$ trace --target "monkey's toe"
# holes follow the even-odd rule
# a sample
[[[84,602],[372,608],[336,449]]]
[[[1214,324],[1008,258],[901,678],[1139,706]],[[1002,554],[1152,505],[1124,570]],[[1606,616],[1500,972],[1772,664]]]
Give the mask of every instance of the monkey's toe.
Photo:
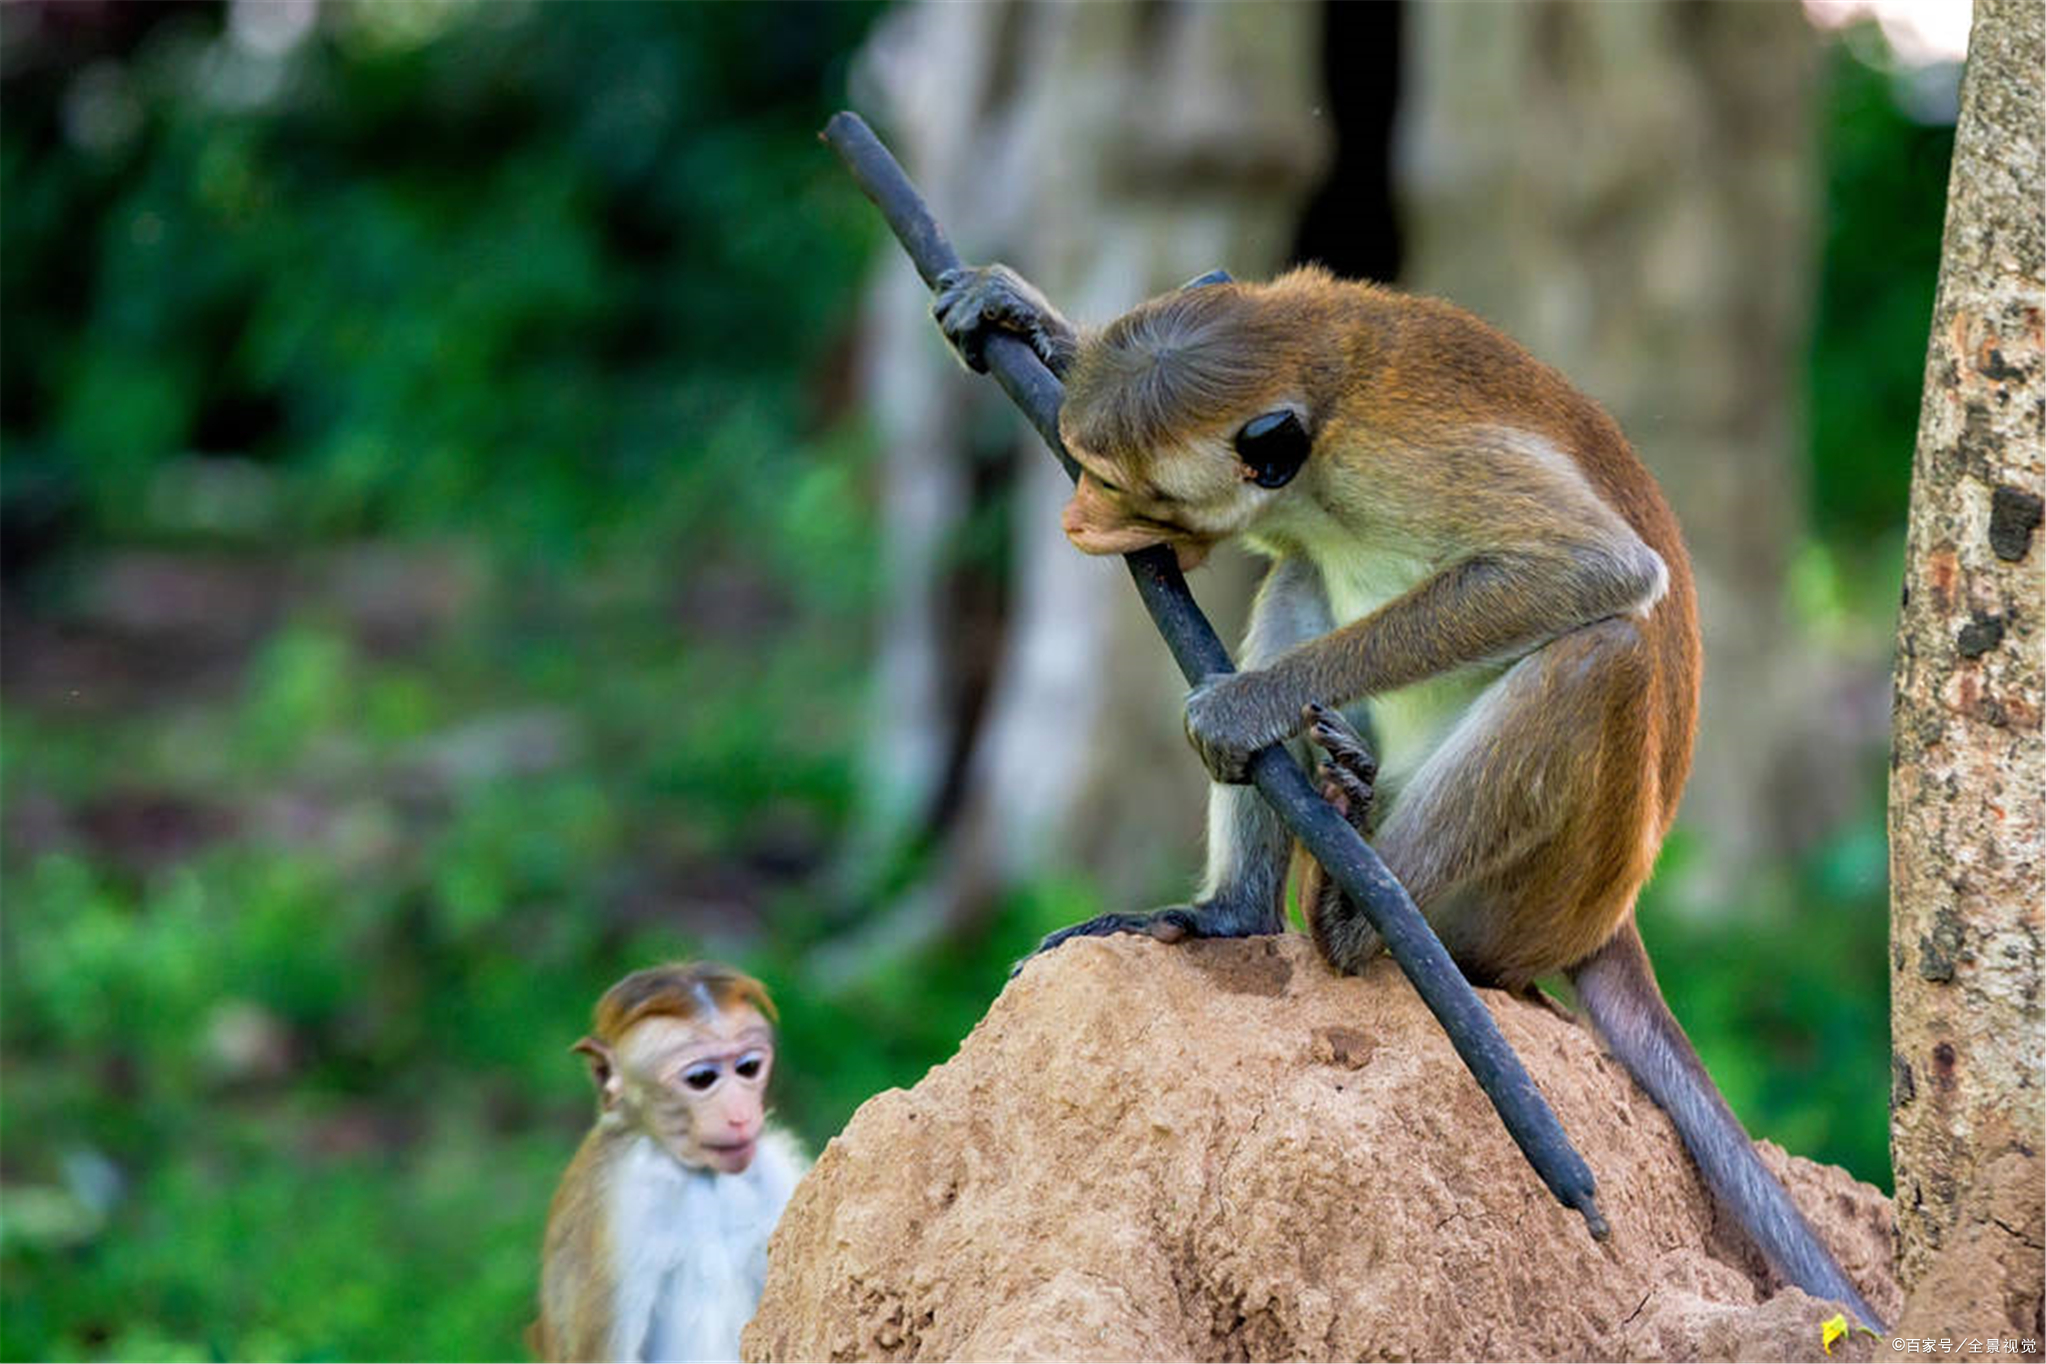
[[[1371,780],[1331,760],[1324,760],[1318,765],[1317,774],[1322,796],[1360,833],[1365,832],[1375,797],[1375,789]]]
[[[1270,916],[1260,916],[1223,901],[1185,905],[1177,905],[1143,913],[1109,913],[1057,931],[1045,937],[1032,956],[1049,952],[1071,939],[1128,933],[1147,935],[1169,944],[1192,938],[1226,938],[1278,932],[1283,927]],[[1027,957],[1010,971],[1012,978],[1027,961]]]
[[[1339,710],[1317,703],[1311,703],[1302,710],[1309,738],[1328,755],[1329,762],[1324,765],[1359,779],[1367,790],[1375,780],[1378,768],[1377,760],[1358,731]]]
[[[1048,951],[1075,937],[1105,936],[1126,933],[1146,934],[1165,942],[1176,942],[1190,936],[1200,936],[1198,923],[1189,907],[1173,907],[1147,913],[1110,913],[1059,930],[1045,937],[1037,949],[1038,954]]]
[[[1302,711],[1310,739],[1327,754],[1317,767],[1317,779],[1321,794],[1359,833],[1368,835],[1374,801],[1377,761],[1356,729],[1338,711],[1318,704],[1311,704]]]
[[[1317,772],[1319,792],[1323,799],[1348,821],[1351,810],[1351,799],[1348,791],[1324,762]]]

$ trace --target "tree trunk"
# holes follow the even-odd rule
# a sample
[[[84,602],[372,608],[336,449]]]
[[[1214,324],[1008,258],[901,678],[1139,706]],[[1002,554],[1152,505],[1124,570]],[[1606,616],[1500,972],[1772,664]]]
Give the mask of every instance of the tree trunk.
[[[870,783],[868,850],[923,832],[938,840],[935,871],[879,932],[884,943],[970,925],[1001,889],[1021,878],[1081,867],[1118,900],[1136,901],[1192,879],[1206,782],[1181,733],[1178,702],[1185,689],[1116,561],[1084,558],[1065,541],[1057,519],[1070,487],[993,385],[967,375],[946,355],[909,268],[890,252],[873,299],[868,390],[886,448],[884,507],[891,557]],[[889,16],[863,60],[863,95],[967,260],[1012,262],[1077,320],[1102,322],[1148,296],[1218,266],[1253,277],[1280,266],[1326,147],[1316,116],[1318,7],[1250,4],[1053,5],[1005,3],[912,5]],[[1009,549],[977,607],[931,586],[959,572],[948,552],[974,506],[1007,497]],[[1194,585],[1226,636],[1242,618],[1254,569],[1243,554],[1222,554]]]
[[[2046,295],[2046,178],[2040,166],[2046,151],[2046,11],[2037,0],[1977,0],[1951,173],[1943,251],[1914,465],[1904,601],[1898,635],[1890,808],[1894,1056],[1892,1146],[1905,1309],[1900,1331],[1937,1338],[2041,1333],[2042,1231],[2042,1085],[2042,870],[2046,870],[2046,754],[2042,749],[2042,500],[2046,485]]]
[[[1817,836],[1849,813],[1851,785],[1837,779],[1848,755],[1809,643],[1786,620],[1784,581],[1791,553],[1806,524],[1802,400],[1818,173],[1811,107],[1819,44],[1797,4],[1617,4],[1421,4],[1410,13],[1400,162],[1411,288],[1444,295],[1497,323],[1610,409],[1669,495],[1694,555],[1706,649],[1701,745],[1683,809],[1685,824],[1704,833],[1686,899],[1723,901],[1754,862]]]

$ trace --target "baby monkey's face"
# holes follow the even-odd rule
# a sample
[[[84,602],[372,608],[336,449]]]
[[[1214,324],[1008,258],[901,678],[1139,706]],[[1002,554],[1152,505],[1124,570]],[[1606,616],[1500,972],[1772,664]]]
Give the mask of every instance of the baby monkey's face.
[[[771,1025],[755,1010],[744,1005],[719,1011],[700,1021],[658,1016],[634,1024],[617,1049],[620,1102],[627,1118],[685,1166],[728,1174],[743,1173],[753,1159],[764,1122],[764,1094],[774,1059]]]

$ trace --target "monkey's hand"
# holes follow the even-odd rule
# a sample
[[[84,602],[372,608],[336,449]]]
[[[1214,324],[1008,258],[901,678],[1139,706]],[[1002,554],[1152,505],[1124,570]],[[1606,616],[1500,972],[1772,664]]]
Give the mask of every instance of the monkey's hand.
[[[1005,331],[1023,338],[1055,376],[1063,378],[1077,350],[1077,337],[1072,327],[1035,288],[1007,266],[997,264],[983,267],[963,267],[942,273],[932,311],[941,329],[968,366],[977,373],[986,373],[985,341],[991,331]]]
[[[1252,753],[1297,734],[1302,724],[1302,707],[1284,698],[1279,683],[1264,670],[1208,676],[1190,692],[1185,709],[1185,733],[1214,779],[1225,784],[1242,784],[1248,781],[1247,765]]]

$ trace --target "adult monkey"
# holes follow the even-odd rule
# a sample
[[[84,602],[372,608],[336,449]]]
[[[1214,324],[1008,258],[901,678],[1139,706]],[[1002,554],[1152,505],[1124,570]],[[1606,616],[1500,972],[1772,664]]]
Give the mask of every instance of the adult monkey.
[[[1170,544],[1188,568],[1232,535],[1275,559],[1252,613],[1241,672],[1207,679],[1188,697],[1186,731],[1212,775],[1207,873],[1197,901],[1144,914],[1109,914],[1047,937],[1046,950],[1073,936],[1139,931],[1167,940],[1280,932],[1289,838],[1269,809],[1241,784],[1250,755],[1310,725],[1332,758],[1323,781],[1362,831],[1377,801],[1375,847],[1471,978],[1518,991],[1549,971],[1566,971],[1606,1044],[1669,1115],[1712,1188],[1776,1269],[1794,1284],[1878,1320],[1765,1168],[1662,999],[1632,915],[1689,772],[1701,658],[1690,569],[1673,515],[1614,423],[1597,405],[1505,336],[1455,307],[1301,269],[1264,285],[1207,277],[1082,334],[1006,266],[946,273],[933,312],[972,368],[991,329],[1021,336],[1065,386],[1058,434],[1082,470],[1064,525],[1079,549],[1105,555]],[[1313,937],[1337,970],[1358,971],[1381,947],[1377,933],[1347,899],[1309,887]],[[1377,774],[1334,707],[1368,700],[1383,745]]]
[[[536,1354],[549,1361],[737,1360],[740,1331],[756,1310],[766,1273],[766,1244],[806,1163],[787,1134],[765,1127],[764,1095],[774,1062],[773,1003],[758,980],[716,962],[672,963],[634,972],[606,991],[595,1008],[594,1031],[572,1048],[586,1057],[599,1095],[599,1115],[565,1173],[550,1208],[543,1253],[540,1317],[529,1337]]]

